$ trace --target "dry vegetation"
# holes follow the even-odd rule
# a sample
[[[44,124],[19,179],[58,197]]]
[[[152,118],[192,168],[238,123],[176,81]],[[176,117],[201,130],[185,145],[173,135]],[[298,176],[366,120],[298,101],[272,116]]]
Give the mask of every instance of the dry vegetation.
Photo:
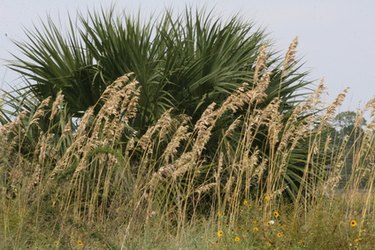
[[[122,75],[106,89],[95,106],[88,109],[76,125],[67,117],[63,94],[45,99],[31,116],[22,111],[14,121],[0,127],[0,169],[1,173],[0,240],[2,249],[187,249],[369,249],[375,245],[375,199],[373,187],[375,179],[375,113],[375,100],[358,112],[355,130],[359,128],[364,112],[369,112],[371,119],[363,129],[363,133],[349,149],[344,139],[338,147],[333,147],[332,136],[325,132],[345,95],[346,90],[322,112],[307,116],[321,107],[320,97],[324,90],[324,83],[320,84],[310,97],[299,104],[288,118],[279,110],[280,100],[276,98],[266,106],[259,107],[269,82],[269,74],[265,65],[265,47],[261,47],[254,73],[255,88],[249,90],[245,82],[220,105],[212,103],[194,125],[187,115],[175,115],[169,109],[142,136],[128,125],[137,114],[137,104],[142,90],[133,74]],[[213,129],[222,116],[243,108],[247,108],[246,116],[237,117],[224,131],[211,158],[204,157]],[[286,184],[291,156],[303,142],[308,148],[300,179],[294,188]],[[345,160],[350,151],[353,158],[350,175],[345,183],[340,183]],[[256,135],[266,127],[268,151],[257,147]],[[296,41],[294,41],[285,59],[285,68],[293,60]],[[229,142],[235,131],[239,132],[235,144]]]

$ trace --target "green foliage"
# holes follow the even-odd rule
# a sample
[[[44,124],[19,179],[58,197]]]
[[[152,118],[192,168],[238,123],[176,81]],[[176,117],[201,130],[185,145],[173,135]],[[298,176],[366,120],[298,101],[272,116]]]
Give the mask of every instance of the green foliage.
[[[24,93],[8,93],[7,103],[14,107],[20,106],[28,110],[31,104],[18,103],[28,95],[39,101],[50,96],[56,97],[58,92],[62,91],[66,102],[69,119],[82,116],[88,108],[95,105],[95,113],[99,112],[100,106],[99,98],[107,86],[120,76],[130,72],[134,72],[141,87],[137,116],[128,125],[140,136],[160,118],[162,114],[171,108],[173,117],[183,114],[191,117],[192,124],[198,121],[208,106],[214,102],[219,105],[244,82],[248,83],[246,90],[254,89],[263,82],[266,86],[262,100],[252,104],[248,103],[235,111],[226,112],[216,122],[201,158],[214,161],[218,146],[223,139],[224,132],[238,117],[240,125],[233,131],[232,136],[225,139],[230,149],[227,156],[230,160],[245,127],[246,114],[258,109],[263,109],[277,100],[281,103],[277,107],[283,116],[281,123],[286,123],[295,108],[309,92],[305,87],[310,83],[304,80],[305,73],[299,71],[300,65],[294,59],[296,41],[292,44],[284,61],[277,58],[273,53],[262,50],[262,46],[268,45],[263,31],[254,29],[252,25],[244,22],[235,17],[225,23],[208,12],[186,9],[183,14],[176,16],[169,10],[159,18],[144,21],[129,15],[116,15],[114,9],[107,11],[92,12],[86,17],[80,14],[77,21],[70,20],[67,32],[60,30],[50,17],[40,28],[27,31],[28,41],[15,43],[25,57],[17,57],[9,67],[25,76],[28,84]],[[246,154],[252,154],[258,147],[265,156],[279,145],[267,143],[269,128],[264,124],[258,127],[255,140],[246,146],[250,148]],[[292,193],[296,194],[298,188],[293,188],[301,180],[304,164],[291,166],[287,172],[289,185]],[[300,162],[306,159],[305,153],[292,154]]]
[[[91,12],[88,17],[79,16],[79,25],[70,19],[69,29],[66,35],[49,19],[42,27],[27,31],[29,42],[16,42],[25,59],[17,58],[10,67],[28,78],[28,88],[40,100],[50,96],[55,97],[58,91],[62,90],[69,107],[69,112],[74,116],[80,116],[90,106],[94,105],[107,85],[125,73],[134,72],[142,87],[139,116],[135,121],[136,128],[144,129],[155,122],[165,111],[172,107],[179,113],[185,113],[193,117],[193,121],[197,120],[208,105],[213,102],[220,103],[243,82],[248,82],[252,88],[254,68],[259,46],[265,43],[263,31],[253,31],[252,26],[234,18],[225,23],[212,17],[211,13],[197,12],[187,9],[183,15],[176,17],[169,10],[157,20],[142,21],[138,18],[127,15],[116,16],[113,9],[108,12]],[[279,95],[283,101],[283,109],[290,110],[293,100],[302,93],[296,92],[308,83],[301,80],[304,75],[291,68],[283,72],[275,59],[271,59],[266,65],[272,69],[270,86],[267,91],[268,96],[264,103],[268,103]]]

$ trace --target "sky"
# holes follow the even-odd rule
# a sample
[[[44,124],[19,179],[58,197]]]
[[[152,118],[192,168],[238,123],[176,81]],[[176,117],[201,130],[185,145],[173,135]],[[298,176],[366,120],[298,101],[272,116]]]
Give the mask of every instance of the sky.
[[[183,10],[186,5],[199,8],[213,9],[214,16],[221,17],[225,20],[237,14],[246,22],[252,22],[258,27],[264,28],[273,44],[272,49],[283,55],[294,37],[298,36],[299,42],[297,57],[304,63],[303,69],[310,72],[308,78],[318,83],[323,77],[329,91],[325,98],[327,102],[333,100],[337,94],[346,87],[350,89],[341,111],[357,109],[375,96],[375,0],[360,0],[356,1],[344,0],[240,0],[185,0],[172,1],[168,0],[118,1],[82,0],[0,0],[0,88],[8,90],[10,86],[19,86],[23,82],[17,74],[6,68],[7,60],[12,59],[11,54],[19,55],[18,49],[14,46],[12,41],[23,41],[27,40],[23,29],[31,29],[35,25],[40,27],[40,20],[46,20],[47,13],[63,27],[67,22],[68,12],[72,17],[80,10],[83,14],[89,9],[109,8],[112,3],[119,9],[135,14],[139,11],[146,17],[160,13],[167,8],[171,8],[177,12]]]

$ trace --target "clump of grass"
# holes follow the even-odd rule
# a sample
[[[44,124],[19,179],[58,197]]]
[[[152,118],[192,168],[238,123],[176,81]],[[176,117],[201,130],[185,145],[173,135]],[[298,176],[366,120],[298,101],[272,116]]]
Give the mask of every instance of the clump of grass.
[[[278,96],[266,105],[259,105],[265,97],[271,73],[266,67],[267,47],[262,46],[255,66],[254,87],[250,90],[245,82],[220,105],[214,103],[210,104],[195,124],[191,124],[191,118],[185,115],[176,115],[169,109],[142,134],[131,126],[136,114],[141,89],[133,74],[124,75],[108,86],[95,106],[88,108],[76,126],[69,117],[62,93],[54,99],[46,98],[35,111],[22,112],[12,121],[0,128],[1,204],[1,222],[0,239],[3,248],[47,247],[51,248],[132,248],[175,249],[179,247],[217,249],[224,247],[239,249],[279,248],[284,249],[319,248],[327,249],[354,248],[370,249],[375,243],[373,234],[375,199],[373,187],[375,179],[375,144],[375,108],[373,100],[363,110],[359,110],[353,131],[362,129],[363,133],[352,132],[356,137],[352,146],[345,139],[338,145],[332,145],[333,135],[326,133],[336,109],[342,103],[346,90],[322,113],[317,113],[324,86],[323,81],[307,100],[295,107],[292,114],[283,114]],[[245,115],[236,117],[224,130],[211,158],[207,158],[204,153],[210,145],[213,129],[227,114],[234,115],[238,109],[246,109]],[[344,165],[349,154],[352,155],[351,173],[344,184],[340,184]],[[297,40],[293,40],[283,66],[285,71],[293,61]],[[303,147],[307,153],[303,162],[293,162],[294,155],[300,153]],[[363,114],[369,110],[371,120],[364,128],[360,126]],[[257,136],[265,131],[266,138],[263,146],[259,147]],[[236,131],[236,143],[230,142]]]

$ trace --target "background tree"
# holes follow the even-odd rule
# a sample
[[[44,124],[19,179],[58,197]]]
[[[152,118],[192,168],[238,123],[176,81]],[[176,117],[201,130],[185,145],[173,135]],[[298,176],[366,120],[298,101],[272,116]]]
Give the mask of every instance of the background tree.
[[[353,111],[345,111],[336,115],[333,121],[334,132],[331,137],[334,138],[334,147],[338,148],[343,145],[347,151],[347,155],[345,159],[345,164],[342,175],[343,176],[341,186],[344,186],[347,181],[348,176],[350,176],[352,172],[353,156],[355,154],[358,147],[361,143],[362,137],[364,132],[363,128],[366,124],[366,119],[359,119],[358,114]],[[356,124],[356,120],[360,120],[358,124]]]

